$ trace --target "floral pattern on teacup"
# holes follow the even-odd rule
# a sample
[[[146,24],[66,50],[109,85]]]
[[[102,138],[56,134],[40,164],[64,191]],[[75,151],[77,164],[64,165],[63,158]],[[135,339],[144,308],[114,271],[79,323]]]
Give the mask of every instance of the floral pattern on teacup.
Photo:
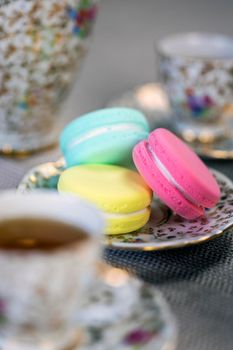
[[[233,95],[233,60],[207,60],[196,59],[189,57],[169,57],[160,54],[160,73],[166,89],[170,98],[171,105],[178,116],[192,119],[200,121],[212,121],[219,118],[232,101]]]
[[[136,329],[127,334],[123,341],[123,343],[127,344],[128,345],[143,345],[148,343],[154,336],[155,335],[151,332],[147,330],[143,329]]]
[[[6,321],[7,305],[5,300],[4,299],[0,297],[0,326],[6,322]]]
[[[90,32],[92,25],[93,20],[95,20],[97,12],[97,5],[92,3],[90,0],[81,0],[77,7],[68,5],[67,10],[69,17],[73,22],[73,26],[72,30],[73,34],[81,38],[83,38],[87,37]]]

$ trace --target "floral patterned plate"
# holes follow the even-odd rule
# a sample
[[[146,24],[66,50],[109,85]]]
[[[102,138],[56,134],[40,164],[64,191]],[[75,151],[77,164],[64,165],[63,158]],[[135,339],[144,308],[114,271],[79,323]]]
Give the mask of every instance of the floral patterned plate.
[[[11,350],[53,349],[82,350],[175,350],[176,345],[177,329],[175,320],[167,304],[159,292],[152,286],[150,286],[139,280],[133,278],[125,271],[102,264],[97,264],[97,272],[96,277],[92,278],[90,287],[83,299],[74,322],[79,326],[69,332],[69,345],[63,347],[60,333],[54,333],[50,339],[45,338],[38,346],[33,343],[31,338],[23,337],[21,333],[22,329],[17,330],[14,326],[8,328],[9,333],[7,337],[1,336],[4,329],[6,304],[0,303],[0,316],[1,326],[0,349]],[[30,327],[28,330],[30,336]]]
[[[100,277],[93,281],[93,288],[90,288],[90,292],[83,304],[78,319],[82,329],[81,339],[81,343],[75,350],[144,350],[174,350],[176,346],[176,342],[177,330],[175,321],[166,303],[159,292],[153,287],[146,284],[129,276],[127,272],[122,270],[106,266],[101,266]]]
[[[154,200],[152,213],[150,221],[141,229],[128,234],[118,235],[113,235],[105,236],[104,244],[113,248],[141,250],[157,250],[181,247],[189,245],[196,244],[212,239],[222,234],[233,225],[233,184],[228,178],[218,171],[212,170],[221,188],[221,198],[218,204],[212,209],[206,211],[206,216],[195,220],[186,220],[174,214],[164,205],[157,199]],[[23,179],[18,188],[19,192],[28,192],[40,189],[49,189],[56,190],[58,179],[61,173],[65,168],[63,159],[53,163],[46,163],[33,168]]]

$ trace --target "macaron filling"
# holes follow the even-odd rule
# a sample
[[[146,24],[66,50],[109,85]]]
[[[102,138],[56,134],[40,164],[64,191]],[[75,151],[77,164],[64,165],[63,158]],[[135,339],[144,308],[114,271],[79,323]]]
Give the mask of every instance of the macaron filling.
[[[151,157],[155,163],[157,167],[162,174],[172,186],[174,186],[181,195],[189,202],[195,206],[199,208],[203,208],[203,207],[199,205],[199,203],[192,198],[184,189],[174,178],[170,172],[168,170],[157,156],[149,144],[150,143],[146,143],[146,148]]]
[[[72,148],[85,141],[94,137],[103,135],[108,133],[111,132],[118,131],[116,132],[131,131],[140,131],[144,130],[141,125],[137,125],[133,123],[122,123],[124,124],[107,125],[109,126],[100,127],[92,130],[79,137],[72,142],[68,145],[68,148]]]

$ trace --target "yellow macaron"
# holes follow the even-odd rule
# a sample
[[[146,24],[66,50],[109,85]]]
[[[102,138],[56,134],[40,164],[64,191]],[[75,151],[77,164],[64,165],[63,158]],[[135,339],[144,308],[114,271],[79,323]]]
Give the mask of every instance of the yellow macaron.
[[[120,234],[134,231],[144,226],[150,218],[150,206],[152,199],[152,192],[138,173],[122,167],[109,165],[88,164],[90,165],[82,165],[73,167],[66,170],[61,174],[58,184],[58,191],[71,193],[87,199],[101,209],[106,219],[107,223],[106,234]]]

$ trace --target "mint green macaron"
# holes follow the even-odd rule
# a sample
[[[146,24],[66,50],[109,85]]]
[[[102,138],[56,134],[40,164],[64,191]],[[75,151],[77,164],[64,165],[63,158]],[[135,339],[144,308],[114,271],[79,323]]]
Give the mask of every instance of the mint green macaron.
[[[108,108],[91,112],[76,119],[66,126],[61,135],[60,142],[60,146],[68,167],[81,164],[108,164],[128,166],[132,166],[132,149],[138,142],[148,137],[149,131],[149,126],[147,121],[143,114],[137,110],[126,108]]]

